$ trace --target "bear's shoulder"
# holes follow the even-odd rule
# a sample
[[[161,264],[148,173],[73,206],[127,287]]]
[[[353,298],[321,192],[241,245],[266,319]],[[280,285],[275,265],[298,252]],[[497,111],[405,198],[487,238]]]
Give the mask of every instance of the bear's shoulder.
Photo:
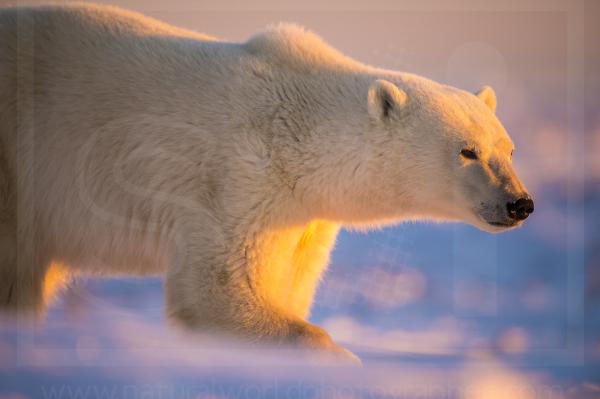
[[[331,46],[316,34],[299,25],[290,23],[280,23],[269,27],[264,31],[252,36],[244,45],[247,51],[255,55],[267,58],[271,61],[276,61],[282,64],[289,64],[298,66],[315,65],[325,65],[355,69],[365,68],[363,64],[343,54]]]

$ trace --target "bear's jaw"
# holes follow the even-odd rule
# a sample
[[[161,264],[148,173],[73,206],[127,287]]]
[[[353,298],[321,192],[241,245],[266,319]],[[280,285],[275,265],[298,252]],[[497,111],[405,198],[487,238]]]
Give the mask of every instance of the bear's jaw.
[[[482,230],[493,233],[499,233],[504,232],[520,227],[523,223],[520,221],[516,221],[512,223],[503,222],[489,221],[485,221],[485,226],[475,225]]]
[[[489,224],[496,227],[514,227],[518,225],[520,223],[516,222],[512,223],[494,222],[486,222]]]

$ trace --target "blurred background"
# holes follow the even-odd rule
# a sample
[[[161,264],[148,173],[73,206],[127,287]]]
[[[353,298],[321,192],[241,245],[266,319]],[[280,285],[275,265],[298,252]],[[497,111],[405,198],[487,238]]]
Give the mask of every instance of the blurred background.
[[[33,330],[0,320],[0,398],[82,397],[133,398],[296,397],[300,398],[375,397],[435,398],[600,398],[600,97],[600,54],[595,47],[600,33],[600,2],[588,1],[344,1],[127,0],[98,2],[122,6],[174,24],[233,41],[242,41],[271,23],[286,21],[302,24],[354,59],[377,66],[415,73],[471,91],[491,84],[498,96],[498,115],[515,142],[514,165],[536,200],[536,211],[521,230],[493,236],[464,225],[411,223],[366,234],[345,231],[340,234],[329,271],[317,295],[311,319],[364,358],[364,369],[317,368],[296,362],[294,356],[236,348],[211,338],[191,337],[169,327],[163,315],[161,279],[79,279],[55,301],[46,320]],[[38,4],[42,2],[11,2],[15,4]]]

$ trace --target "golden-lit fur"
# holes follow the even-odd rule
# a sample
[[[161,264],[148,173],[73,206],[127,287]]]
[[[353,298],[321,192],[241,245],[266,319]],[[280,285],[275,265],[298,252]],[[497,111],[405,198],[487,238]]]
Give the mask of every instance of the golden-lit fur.
[[[43,300],[45,304],[49,302],[59,290],[63,288],[69,281],[72,273],[70,273],[68,267],[59,263],[54,262],[50,264],[48,268],[44,277],[43,288]]]
[[[282,309],[305,319],[309,314],[312,298],[318,282],[329,260],[329,255],[340,225],[324,221],[312,221],[304,226],[269,231],[264,233],[260,247],[248,253],[249,258],[268,254],[268,258],[258,261],[270,264],[272,266],[257,271],[257,288],[268,300]]]
[[[505,229],[488,224],[502,218],[506,201],[526,192],[510,165],[511,140],[494,114],[495,96],[489,87],[475,95],[413,75],[374,68],[349,59],[306,30],[293,25],[277,25],[243,43],[224,42],[115,8],[78,4],[74,5],[0,10],[0,304],[7,309],[40,314],[51,291],[74,272],[107,274],[165,274],[167,315],[189,327],[232,332],[253,340],[289,343],[354,357],[332,341],[326,332],[306,321],[319,279],[325,269],[340,226],[377,226],[409,219],[461,220],[492,232]],[[480,152],[479,161],[463,160],[458,154],[466,145]]]

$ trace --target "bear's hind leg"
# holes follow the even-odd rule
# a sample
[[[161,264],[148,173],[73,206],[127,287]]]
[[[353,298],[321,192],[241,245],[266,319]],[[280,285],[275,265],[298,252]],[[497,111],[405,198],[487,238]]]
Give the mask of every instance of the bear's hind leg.
[[[13,226],[8,223],[0,222],[0,307],[3,309],[9,308],[11,304],[13,304],[16,297],[16,284],[17,280],[16,271],[16,243]]]
[[[10,314],[17,314],[35,318],[40,316],[45,308],[44,287],[44,281],[47,269],[41,262],[35,262],[35,254],[28,248],[18,249],[16,237],[16,230],[13,224],[2,222],[0,226],[0,311]]]

